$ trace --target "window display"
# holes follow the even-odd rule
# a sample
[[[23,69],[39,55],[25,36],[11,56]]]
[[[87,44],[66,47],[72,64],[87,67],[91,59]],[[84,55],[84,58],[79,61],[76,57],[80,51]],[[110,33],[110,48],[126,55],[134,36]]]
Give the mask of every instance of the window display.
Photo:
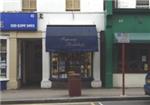
[[[92,53],[86,52],[87,53],[84,52],[80,53],[52,53],[51,56],[51,78],[54,79],[68,78],[68,74],[71,72],[78,73],[81,75],[81,78],[91,78],[92,76]]]
[[[7,57],[6,59],[7,55],[7,40],[5,39],[0,39],[0,77],[2,78],[6,78],[7,74]]]

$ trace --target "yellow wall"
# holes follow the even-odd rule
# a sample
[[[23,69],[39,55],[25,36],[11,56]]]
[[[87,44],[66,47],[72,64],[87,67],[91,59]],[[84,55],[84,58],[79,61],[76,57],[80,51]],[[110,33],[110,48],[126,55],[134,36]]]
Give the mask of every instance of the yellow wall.
[[[9,38],[9,80],[7,86],[8,89],[16,89],[18,87],[17,80],[17,41],[15,33],[12,33]]]

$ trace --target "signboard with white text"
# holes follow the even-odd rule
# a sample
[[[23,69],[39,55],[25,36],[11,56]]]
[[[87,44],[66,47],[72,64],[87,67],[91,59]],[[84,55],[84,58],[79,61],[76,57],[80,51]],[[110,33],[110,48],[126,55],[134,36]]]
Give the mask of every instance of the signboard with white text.
[[[37,13],[0,13],[0,30],[3,31],[36,31],[37,29]]]
[[[129,43],[130,42],[128,33],[115,33],[115,38],[116,38],[118,43]]]

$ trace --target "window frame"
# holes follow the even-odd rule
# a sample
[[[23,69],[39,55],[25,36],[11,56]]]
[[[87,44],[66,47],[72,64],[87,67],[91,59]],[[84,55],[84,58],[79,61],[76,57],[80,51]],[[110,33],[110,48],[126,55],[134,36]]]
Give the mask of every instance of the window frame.
[[[150,4],[150,1],[148,0],[136,0],[136,8],[139,9],[148,9]],[[148,1],[148,5],[147,3]],[[145,3],[144,4],[144,2],[145,2]]]
[[[37,5],[36,7],[37,2],[36,0],[22,0],[22,11],[36,11],[37,9]],[[34,2],[35,6],[35,7],[32,7],[31,5],[32,3],[30,2]],[[24,3],[27,4],[25,7],[24,4]],[[28,5],[28,7],[26,6]]]
[[[81,0],[66,0],[66,11],[80,11],[80,3],[81,5],[80,1]],[[72,2],[71,4],[72,6],[67,5],[69,4],[67,3]],[[78,6],[77,7],[74,5],[78,4]],[[77,1],[77,2],[76,3],[76,1]]]

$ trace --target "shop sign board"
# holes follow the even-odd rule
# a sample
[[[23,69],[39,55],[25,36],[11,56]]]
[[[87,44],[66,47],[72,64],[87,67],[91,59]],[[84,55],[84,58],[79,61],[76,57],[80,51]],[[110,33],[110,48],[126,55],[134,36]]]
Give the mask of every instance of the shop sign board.
[[[130,43],[129,34],[127,33],[115,33],[115,37],[117,41],[117,43]]]
[[[36,31],[37,29],[37,13],[0,13],[0,30],[3,31]]]

